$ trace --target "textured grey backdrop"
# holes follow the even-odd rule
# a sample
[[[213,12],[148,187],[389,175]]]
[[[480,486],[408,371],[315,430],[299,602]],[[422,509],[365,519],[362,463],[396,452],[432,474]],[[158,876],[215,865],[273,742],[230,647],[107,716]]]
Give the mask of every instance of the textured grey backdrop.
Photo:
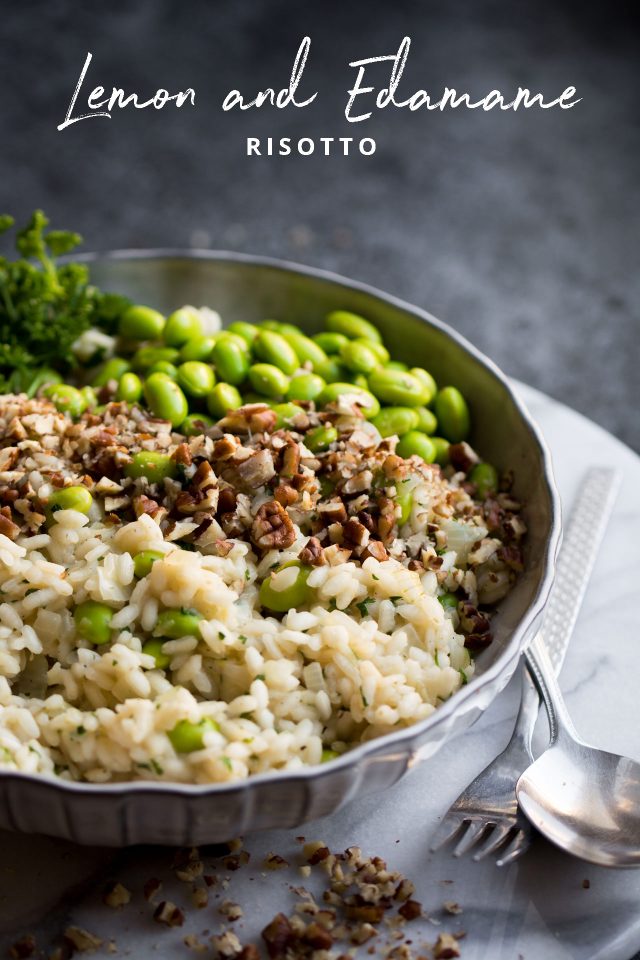
[[[0,191],[3,206],[22,216],[42,205],[60,226],[73,226],[85,235],[87,248],[150,245],[207,245],[284,256],[366,280],[425,307],[458,328],[514,375],[573,405],[640,450],[637,365],[639,360],[638,185],[640,145],[637,25],[622,3],[586,5],[569,0],[499,3],[490,0],[353,2],[142,0],[104,4],[57,0],[53,3],[1,4]],[[394,52],[405,33],[414,41],[402,88],[409,92],[422,85],[437,95],[446,84],[480,97],[494,86],[510,94],[519,84],[553,95],[574,84],[584,101],[571,111],[411,113],[389,109],[366,124],[348,125],[341,114],[352,77],[348,59]],[[120,112],[113,120],[91,119],[57,133],[87,50],[95,55],[87,85],[120,86],[147,96],[160,87],[197,89],[196,109]],[[261,87],[286,85],[296,47],[306,33],[314,43],[300,93],[320,92],[309,109],[222,114],[221,97],[235,85],[252,96]],[[246,158],[245,136],[375,136],[379,145],[374,157]],[[379,66],[375,78],[383,86],[386,71]]]

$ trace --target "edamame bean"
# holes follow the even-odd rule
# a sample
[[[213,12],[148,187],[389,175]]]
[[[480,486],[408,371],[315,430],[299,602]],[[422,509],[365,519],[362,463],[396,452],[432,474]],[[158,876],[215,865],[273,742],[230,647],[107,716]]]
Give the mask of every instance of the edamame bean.
[[[279,367],[266,363],[258,363],[250,367],[248,376],[252,386],[257,393],[269,397],[277,397],[286,395],[289,385],[289,378]]]
[[[334,355],[328,356],[326,360],[316,366],[314,372],[323,378],[327,384],[338,382],[343,382],[347,381],[350,374],[350,371],[340,364]]]
[[[291,423],[295,417],[300,415],[303,412],[300,406],[291,402],[286,402],[273,405],[273,409],[277,416],[275,429],[281,429]]]
[[[174,364],[167,361],[163,361],[161,360],[151,365],[146,372],[146,375],[149,376],[155,373],[162,373],[169,377],[172,380],[176,380],[178,372],[178,368]]]
[[[80,389],[80,393],[82,396],[85,403],[85,409],[92,409],[96,407],[98,403],[98,400],[94,389],[90,386],[85,386]]]
[[[43,368],[35,375],[25,390],[27,397],[33,398],[43,386],[48,385],[58,384],[63,382],[61,375],[55,371],[48,368]]]
[[[96,388],[100,388],[106,385],[109,381],[114,380],[119,381],[122,375],[131,369],[131,365],[126,359],[119,357],[113,357],[106,361],[92,381],[92,385]]]
[[[62,383],[48,386],[44,391],[44,396],[52,401],[58,411],[65,414],[70,417],[74,418],[79,417],[86,408],[86,404],[82,395],[78,389],[70,385]]]
[[[327,355],[323,349],[315,342],[310,338],[301,333],[294,333],[291,332],[283,334],[284,338],[294,351],[299,362],[298,366],[306,364],[310,364],[314,370],[317,365],[322,363],[327,360]]]
[[[329,749],[323,749],[321,755],[321,763],[326,763],[338,758],[340,755],[336,751]]]
[[[164,557],[164,554],[159,551],[149,550],[145,550],[136,554],[133,559],[135,576],[140,579],[148,576],[154,563]]]
[[[378,399],[388,404],[414,407],[424,405],[426,392],[425,388],[421,382],[411,374],[385,367],[373,371],[369,377],[369,389]]]
[[[61,510],[74,510],[84,514],[88,514],[93,504],[93,498],[89,490],[85,486],[77,485],[54,490],[50,495],[47,502],[47,507],[52,514]]]
[[[454,593],[447,592],[437,596],[438,600],[445,610],[457,610],[458,604],[458,598]]]
[[[377,399],[369,390],[354,384],[341,382],[336,382],[327,385],[318,398],[318,403],[322,406],[335,402],[340,396],[345,395],[353,396],[355,403],[362,408],[363,415],[367,419],[371,419],[377,415],[380,411],[380,405]]]
[[[437,384],[433,377],[428,371],[423,368],[417,367],[413,367],[409,372],[424,385],[427,396],[424,401],[425,405],[430,404],[437,392]]]
[[[379,365],[385,366],[389,362],[390,358],[389,352],[383,344],[360,338],[353,341],[356,343],[362,344],[367,347],[368,350],[373,353],[377,360]]]
[[[373,351],[361,341],[353,340],[346,343],[341,350],[340,357],[343,364],[350,370],[356,373],[369,374],[379,365],[377,358]]]
[[[214,421],[209,417],[201,413],[189,414],[180,426],[179,432],[188,437],[197,436],[201,435],[214,425]]]
[[[307,586],[307,580],[312,568],[302,564],[296,560],[292,560],[282,565],[274,571],[262,582],[259,593],[259,600],[263,607],[275,612],[285,612],[292,608],[297,608],[310,601],[314,592]],[[292,583],[288,584],[288,575],[285,574],[288,585],[279,590],[278,576],[290,567],[297,567],[298,571]]]
[[[300,362],[294,349],[282,334],[267,330],[261,332],[254,342],[253,347],[256,356],[266,363],[274,365],[290,376],[300,367]]]
[[[419,418],[415,409],[407,407],[395,406],[390,406],[382,409],[371,421],[376,427],[383,438],[395,435],[402,436],[411,430],[417,429]]]
[[[202,336],[189,339],[183,346],[180,351],[180,358],[182,362],[191,361],[207,361],[211,359],[215,342],[215,338],[208,336]]]
[[[165,318],[161,313],[149,307],[141,305],[132,305],[126,309],[119,319],[119,332],[121,336],[134,340],[151,340],[159,338],[165,325]]]
[[[73,615],[76,631],[81,637],[94,645],[101,645],[107,643],[111,638],[111,621],[114,613],[113,609],[103,603],[91,600],[87,600],[76,607]]]
[[[405,372],[409,372],[409,368],[406,363],[399,361],[391,361],[391,360],[384,364],[385,369],[391,369]]]
[[[433,412],[426,407],[421,406],[419,407],[413,408],[418,416],[418,422],[416,429],[429,435],[433,434],[437,428],[437,420]]]
[[[348,338],[341,333],[328,331],[324,331],[313,336],[313,341],[322,348],[327,355],[334,355],[339,354],[344,344],[348,342]]]
[[[469,480],[475,484],[478,497],[484,499],[498,490],[498,473],[495,467],[491,463],[482,462],[475,465],[472,469],[469,475]]]
[[[326,319],[326,325],[329,331],[341,333],[349,339],[361,339],[370,340],[377,343],[382,343],[382,338],[380,333],[374,325],[360,316],[349,311],[341,310],[337,310],[330,313]]]
[[[199,637],[199,623],[202,618],[201,614],[194,610],[189,610],[182,608],[164,610],[158,616],[153,632],[153,637],[163,637],[171,639],[179,639],[185,636],[192,636]]]
[[[230,410],[234,410],[242,406],[243,402],[242,398],[236,387],[228,383],[217,383],[207,398],[207,406],[209,411],[214,418],[220,419],[226,415]]]
[[[405,434],[400,440],[396,448],[396,453],[401,457],[406,459],[414,455],[421,457],[426,463],[432,463],[435,458],[435,448],[430,438],[425,434],[416,430],[412,430]]]
[[[189,341],[202,336],[202,323],[198,311],[194,308],[186,306],[175,311],[167,318],[163,333],[163,339],[167,346],[179,348]]]
[[[134,454],[131,462],[126,465],[124,471],[126,476],[130,478],[145,478],[151,483],[157,483],[162,481],[166,478],[173,478],[177,476],[178,470],[176,462],[167,454],[156,451],[149,451],[143,450]]]
[[[180,355],[177,349],[170,347],[147,346],[139,348],[133,356],[131,362],[134,369],[141,370],[147,370],[154,364],[161,362],[166,362],[173,363],[178,360]]]
[[[153,657],[155,668],[165,669],[169,666],[171,659],[169,655],[163,652],[162,648],[164,640],[159,639],[152,639],[145,642],[142,646],[141,650],[142,654]]]
[[[282,326],[281,322],[271,319],[267,319],[261,322],[260,327],[263,330],[269,330],[279,332]]]
[[[135,373],[131,372],[124,373],[119,381],[116,393],[116,400],[125,402],[131,404],[138,402],[142,395],[142,381]]]
[[[228,331],[242,337],[250,348],[260,331],[259,327],[254,324],[242,321],[235,321],[228,326]]]
[[[467,438],[470,428],[470,414],[465,399],[457,388],[452,386],[448,386],[437,392],[434,407],[443,436],[453,443],[461,442]]]
[[[210,731],[219,731],[220,727],[212,718],[205,717],[197,723],[182,719],[167,735],[177,753],[190,753],[204,748],[204,735]]]
[[[449,457],[448,453],[450,444],[446,439],[438,436],[432,436],[430,437],[435,449],[435,455],[434,462],[438,463],[441,466],[446,466],[449,461]]]
[[[400,514],[398,518],[398,526],[403,526],[409,518],[413,504],[413,491],[407,491],[401,488],[397,494],[395,499],[400,508]]]
[[[246,351],[246,342],[242,341],[244,346],[240,347],[236,341],[231,339],[230,335],[216,340],[213,350],[213,359],[220,379],[230,384],[235,385],[242,383],[246,378],[249,367],[249,363]]]
[[[184,420],[188,413],[188,404],[185,396],[178,384],[169,379],[164,373],[154,373],[144,383],[144,395],[147,405],[155,416],[169,421],[173,427],[178,427]]]
[[[215,376],[212,368],[206,364],[200,361],[186,361],[179,366],[177,372],[177,382],[186,393],[193,397],[199,398],[207,396],[213,388],[215,383]]]
[[[327,424],[323,424],[311,430],[305,435],[304,442],[308,449],[315,453],[325,450],[338,439],[338,431],[334,426]]]
[[[287,399],[291,400],[310,401],[315,399],[322,391],[326,385],[324,379],[316,374],[312,373],[302,373],[295,376],[291,379],[287,393]]]

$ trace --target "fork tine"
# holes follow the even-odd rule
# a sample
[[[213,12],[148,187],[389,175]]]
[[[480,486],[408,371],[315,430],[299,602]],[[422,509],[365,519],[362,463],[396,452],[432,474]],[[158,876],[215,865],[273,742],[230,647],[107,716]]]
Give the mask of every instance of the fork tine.
[[[512,832],[513,828],[513,824],[503,823],[497,823],[496,825],[483,844],[478,849],[473,858],[476,862],[481,860],[493,853],[502,845]]]
[[[464,834],[459,841],[453,852],[453,857],[460,857],[469,851],[482,836],[488,827],[495,825],[482,820],[471,820]]]
[[[518,830],[513,839],[497,860],[496,864],[500,867],[507,865],[513,862],[526,852],[530,844],[530,840],[523,830]]]
[[[455,837],[467,821],[462,817],[448,816],[447,814],[442,821],[434,837],[430,846],[431,852],[435,852]]]

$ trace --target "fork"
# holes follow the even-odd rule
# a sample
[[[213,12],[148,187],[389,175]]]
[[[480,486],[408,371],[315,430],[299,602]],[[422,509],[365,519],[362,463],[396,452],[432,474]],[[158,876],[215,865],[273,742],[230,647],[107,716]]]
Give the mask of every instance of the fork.
[[[527,667],[523,663],[521,702],[512,736],[506,748],[487,766],[457,798],[444,816],[431,845],[432,852],[455,839],[453,855],[459,857],[473,850],[473,860],[479,861],[495,853],[497,866],[503,866],[512,862],[526,852],[532,839],[533,828],[518,806],[515,793],[515,785],[520,775],[534,759],[531,744],[540,704],[539,694]],[[620,478],[619,471],[593,467],[585,476],[558,559],[556,575],[545,612],[541,633],[557,675],[561,668],[599,547],[612,509]]]

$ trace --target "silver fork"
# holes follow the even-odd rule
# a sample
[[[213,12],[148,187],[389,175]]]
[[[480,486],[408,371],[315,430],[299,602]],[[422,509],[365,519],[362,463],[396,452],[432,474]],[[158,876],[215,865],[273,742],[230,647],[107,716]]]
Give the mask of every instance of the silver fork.
[[[496,854],[496,865],[502,866],[514,861],[528,849],[534,830],[517,805],[515,785],[520,775],[533,761],[531,742],[540,704],[540,697],[527,667],[522,664],[522,698],[513,733],[509,745],[472,782],[460,795],[445,814],[431,845],[433,852],[455,838],[454,856],[459,857],[474,849],[473,860],[478,861],[491,854]],[[613,505],[620,478],[618,471],[602,468],[594,468],[588,471],[577,499],[558,559],[556,575],[545,613],[542,635],[556,673],[560,671],[595,560]]]

